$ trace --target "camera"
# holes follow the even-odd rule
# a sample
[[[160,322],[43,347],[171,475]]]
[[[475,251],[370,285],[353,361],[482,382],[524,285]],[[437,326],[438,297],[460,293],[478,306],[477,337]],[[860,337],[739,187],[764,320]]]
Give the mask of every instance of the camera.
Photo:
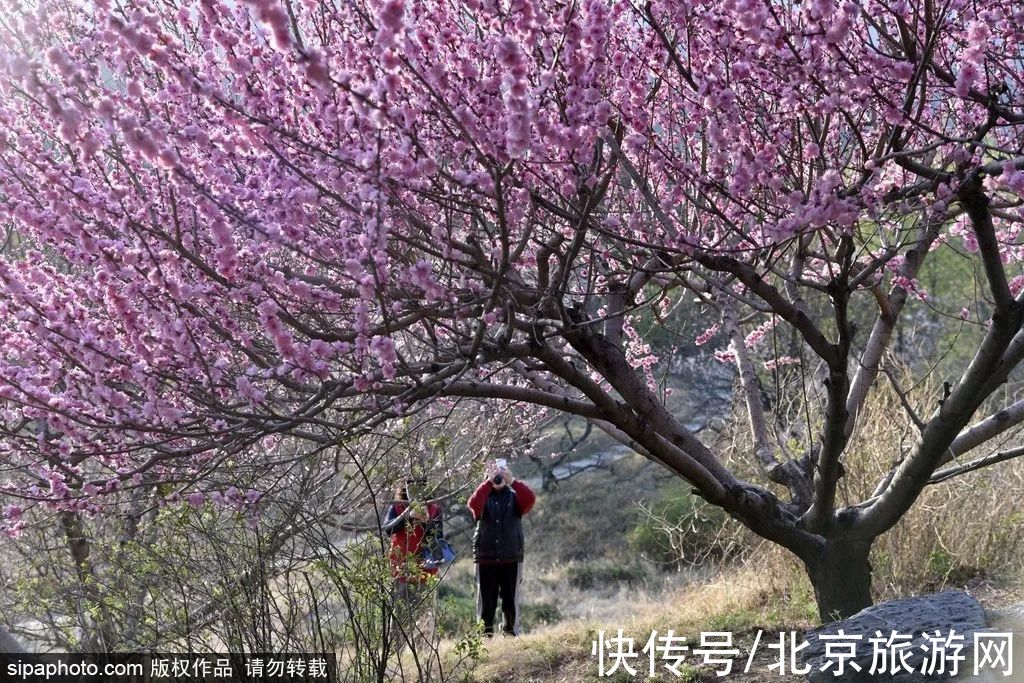
[[[499,458],[494,461],[495,468],[499,470],[492,478],[492,482],[496,484],[501,484],[503,481],[503,477],[500,471],[501,470],[507,467],[507,460],[503,458]]]

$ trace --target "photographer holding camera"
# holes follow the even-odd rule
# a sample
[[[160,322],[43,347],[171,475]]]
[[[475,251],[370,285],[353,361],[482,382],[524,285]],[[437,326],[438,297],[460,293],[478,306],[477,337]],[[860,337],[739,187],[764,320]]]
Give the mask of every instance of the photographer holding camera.
[[[484,636],[493,636],[495,614],[499,597],[502,605],[503,620],[502,629],[506,635],[519,635],[519,587],[522,581],[522,563],[524,551],[524,538],[521,517],[529,512],[536,500],[535,494],[524,482],[514,479],[504,458],[488,462],[484,480],[468,499],[468,506],[476,522],[473,544],[473,555],[476,566],[477,598],[477,614],[483,625]]]

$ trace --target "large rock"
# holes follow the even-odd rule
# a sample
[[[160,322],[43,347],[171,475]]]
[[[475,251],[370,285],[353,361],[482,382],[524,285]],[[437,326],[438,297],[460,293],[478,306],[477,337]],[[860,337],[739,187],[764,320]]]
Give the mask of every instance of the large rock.
[[[944,637],[952,630],[964,636],[962,653],[966,659],[959,663],[961,672],[971,666],[975,632],[988,630],[985,611],[979,603],[966,592],[953,590],[935,594],[886,602],[865,609],[851,617],[809,631],[804,635],[809,646],[801,652],[801,661],[812,666],[807,678],[812,683],[890,681],[897,683],[925,683],[949,679],[948,674],[927,676],[920,673],[928,652],[920,647],[927,644],[924,634],[934,635],[937,631]],[[876,631],[887,637],[892,632],[914,635],[906,659],[915,673],[870,675],[873,655],[873,648],[869,640],[876,637]],[[860,673],[848,666],[843,676],[834,676],[835,664],[823,672],[821,668],[825,661],[826,642],[818,637],[824,634],[837,634],[841,628],[844,635],[862,635],[856,646],[856,656],[851,659],[861,667]]]
[[[973,672],[973,667],[962,671],[955,681],[969,681],[973,683],[1024,683],[1024,602],[986,611],[987,620],[990,628],[996,632],[1013,634],[1013,652],[1012,673],[1005,676],[1003,671],[997,671],[993,669],[983,669],[977,676]]]
[[[19,653],[27,651],[25,647],[15,638],[11,635],[0,625],[0,653],[4,654],[11,653]]]

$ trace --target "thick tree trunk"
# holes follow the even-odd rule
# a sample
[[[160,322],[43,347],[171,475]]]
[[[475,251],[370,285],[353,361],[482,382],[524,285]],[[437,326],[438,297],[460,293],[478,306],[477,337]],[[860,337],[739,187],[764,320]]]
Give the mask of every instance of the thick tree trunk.
[[[814,591],[822,624],[848,617],[873,604],[871,593],[871,566],[869,560],[871,541],[829,540],[821,552],[804,560]]]

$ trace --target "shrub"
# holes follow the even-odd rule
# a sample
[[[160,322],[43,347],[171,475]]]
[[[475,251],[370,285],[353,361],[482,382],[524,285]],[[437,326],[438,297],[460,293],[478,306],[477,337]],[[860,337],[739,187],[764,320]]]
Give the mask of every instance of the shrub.
[[[641,567],[635,564],[621,564],[603,560],[586,563],[571,563],[567,566],[566,573],[568,583],[573,587],[579,589],[588,589],[616,583],[640,583],[644,580],[645,576]]]
[[[710,505],[692,493],[687,483],[674,478],[662,487],[654,502],[640,506],[644,513],[638,523],[627,535],[631,549],[645,558],[660,565],[677,568],[685,564],[698,564],[708,559],[725,556],[731,543],[732,533],[726,527],[728,521],[725,513],[719,508]]]
[[[438,630],[442,637],[450,637],[473,632],[476,621],[476,612],[475,597],[457,593],[438,595]]]
[[[557,623],[562,620],[562,615],[556,604],[553,602],[544,601],[546,602],[530,603],[522,605],[521,621],[525,628],[532,628],[541,625],[549,625]]]

